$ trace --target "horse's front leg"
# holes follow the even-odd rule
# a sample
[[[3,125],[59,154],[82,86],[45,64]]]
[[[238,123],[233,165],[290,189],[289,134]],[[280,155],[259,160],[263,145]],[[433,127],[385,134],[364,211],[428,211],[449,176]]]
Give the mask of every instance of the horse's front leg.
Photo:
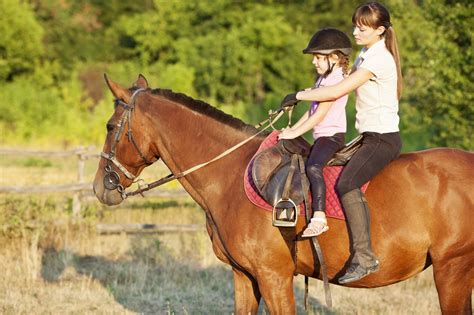
[[[242,272],[236,269],[233,269],[234,281],[235,307],[235,314],[257,314],[258,309],[261,296],[258,286],[257,282],[249,275]]]
[[[292,273],[288,274],[282,270],[274,269],[263,273],[260,273],[258,277],[258,284],[264,300],[269,310],[270,314],[282,314],[287,315],[296,314],[296,308],[293,287],[293,280],[294,278]]]

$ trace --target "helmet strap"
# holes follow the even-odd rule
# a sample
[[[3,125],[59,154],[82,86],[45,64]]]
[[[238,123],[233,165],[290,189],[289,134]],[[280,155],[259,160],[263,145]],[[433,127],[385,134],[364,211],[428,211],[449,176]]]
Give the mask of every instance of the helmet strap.
[[[333,70],[334,67],[336,63],[332,63],[332,65],[329,60],[329,55],[326,55],[326,59],[328,67],[328,70],[324,73],[324,77],[328,76]]]
[[[328,68],[330,73],[331,71],[332,73],[334,66],[335,68],[335,64],[337,63],[332,63]],[[329,63],[329,58],[328,61]]]

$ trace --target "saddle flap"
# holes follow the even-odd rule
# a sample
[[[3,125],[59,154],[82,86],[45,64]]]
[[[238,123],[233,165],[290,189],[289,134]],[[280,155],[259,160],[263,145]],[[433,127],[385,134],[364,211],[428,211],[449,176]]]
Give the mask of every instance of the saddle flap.
[[[262,196],[269,204],[274,205],[282,198],[284,192],[286,180],[287,180],[290,167],[290,163],[287,163],[278,169],[269,179],[265,185],[260,192]],[[297,169],[292,176],[288,199],[292,199],[292,202],[288,201],[282,201],[278,203],[278,208],[291,208],[293,203],[298,205],[303,201],[304,197],[301,184],[301,174]],[[303,180],[307,180],[305,175]]]
[[[280,141],[275,145],[266,149],[255,156],[252,166],[252,178],[258,192],[263,199],[271,205],[275,205],[282,197],[290,169],[291,165],[291,154],[299,154],[305,156],[309,155],[310,145],[301,137],[294,139]],[[294,203],[299,204],[304,200],[304,194],[309,192],[303,192],[301,182],[301,172],[297,169],[292,175],[288,198],[292,200]],[[278,205],[279,208],[291,207],[291,202],[280,202]],[[308,181],[305,175],[302,180]]]
[[[284,156],[280,153],[278,147],[274,146],[267,149],[256,155],[253,161],[252,168],[252,178],[255,185],[259,191],[265,186],[269,179],[272,174],[283,164],[283,160]]]

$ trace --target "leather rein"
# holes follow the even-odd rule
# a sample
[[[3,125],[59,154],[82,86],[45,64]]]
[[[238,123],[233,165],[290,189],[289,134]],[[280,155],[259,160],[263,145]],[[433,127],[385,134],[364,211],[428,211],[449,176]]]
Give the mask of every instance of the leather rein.
[[[101,156],[107,160],[107,164],[104,169],[106,173],[103,180],[105,188],[109,190],[117,190],[120,194],[123,200],[128,197],[139,194],[143,195],[144,192],[160,186],[173,180],[181,178],[207,165],[220,159],[234,151],[248,142],[260,134],[265,130],[270,127],[287,111],[292,110],[289,107],[281,108],[275,112],[269,112],[269,118],[259,123],[256,127],[258,128],[268,123],[263,129],[246,139],[230,148],[208,161],[197,165],[175,175],[172,173],[153,182],[148,184],[142,179],[129,172],[126,167],[121,164],[116,158],[116,147],[125,130],[125,124],[128,125],[127,137],[129,142],[131,142],[142,159],[147,166],[152,164],[156,161],[149,161],[142,152],[133,136],[132,127],[132,112],[135,107],[136,99],[139,93],[147,91],[141,87],[133,93],[128,104],[119,99],[115,99],[115,104],[123,107],[124,111],[116,127],[117,130],[115,134],[111,149],[109,153],[101,152]],[[109,163],[113,163],[123,174],[127,178],[138,184],[139,188],[130,192],[126,192],[122,184],[120,184],[120,175],[112,167]]]

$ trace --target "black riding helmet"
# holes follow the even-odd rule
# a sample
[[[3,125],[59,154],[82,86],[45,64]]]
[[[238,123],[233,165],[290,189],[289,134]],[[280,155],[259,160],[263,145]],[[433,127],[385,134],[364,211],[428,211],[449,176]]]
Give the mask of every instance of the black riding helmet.
[[[317,53],[319,54],[326,55],[330,54],[335,51],[340,51],[343,55],[349,56],[352,50],[352,46],[349,37],[345,33],[334,28],[324,28],[314,34],[309,42],[307,47],[303,51],[304,54],[313,54]]]

